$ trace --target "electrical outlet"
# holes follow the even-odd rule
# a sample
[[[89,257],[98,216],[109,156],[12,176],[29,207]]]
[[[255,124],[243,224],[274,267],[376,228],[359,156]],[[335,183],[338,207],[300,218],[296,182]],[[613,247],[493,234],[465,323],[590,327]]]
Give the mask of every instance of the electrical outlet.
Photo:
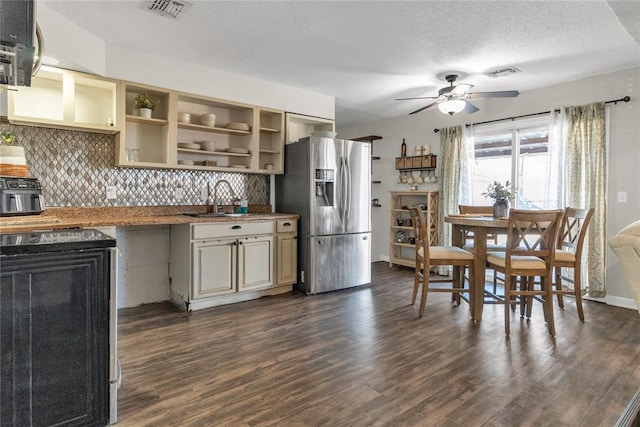
[[[177,199],[182,199],[183,197],[183,191],[181,187],[179,185],[177,188],[176,186],[174,193],[174,197]]]
[[[106,199],[109,200],[113,200],[117,198],[117,187],[115,186],[106,186]]]
[[[627,201],[627,192],[625,191],[619,191],[618,194],[617,201],[620,203],[626,203]]]
[[[203,187],[200,191],[200,200],[204,202],[206,202],[208,198],[208,189],[207,187]]]

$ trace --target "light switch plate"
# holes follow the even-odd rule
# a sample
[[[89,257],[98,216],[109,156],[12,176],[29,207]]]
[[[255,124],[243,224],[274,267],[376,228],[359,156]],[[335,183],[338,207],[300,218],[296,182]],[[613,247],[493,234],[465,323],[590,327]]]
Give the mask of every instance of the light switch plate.
[[[625,191],[619,191],[618,194],[617,201],[620,203],[626,203],[627,201],[627,192]]]

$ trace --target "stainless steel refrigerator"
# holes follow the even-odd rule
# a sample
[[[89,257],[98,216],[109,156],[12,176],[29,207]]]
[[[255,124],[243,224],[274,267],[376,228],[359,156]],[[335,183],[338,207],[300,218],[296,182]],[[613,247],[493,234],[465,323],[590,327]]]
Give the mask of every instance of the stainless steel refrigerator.
[[[308,294],[313,294],[341,289],[371,283],[371,143],[319,137],[309,137],[285,146],[285,173],[275,177],[276,211],[300,214],[298,251],[299,259],[297,288]]]

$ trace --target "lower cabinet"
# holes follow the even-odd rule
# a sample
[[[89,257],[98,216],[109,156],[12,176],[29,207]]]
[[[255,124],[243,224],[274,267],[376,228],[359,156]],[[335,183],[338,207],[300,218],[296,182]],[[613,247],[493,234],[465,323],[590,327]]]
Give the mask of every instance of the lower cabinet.
[[[273,275],[273,258],[274,254],[273,241],[273,236],[262,236],[242,239],[238,243],[238,292],[249,290],[268,288],[274,286]]]
[[[287,285],[291,285],[297,283],[297,250],[298,246],[297,233],[297,220],[278,220],[276,223],[276,286]]]
[[[201,241],[193,243],[193,298],[198,298],[235,292],[236,275],[237,245],[237,240],[232,240]]]
[[[37,253],[0,257],[0,360],[0,426],[105,426],[109,420],[109,253],[103,250],[72,251]]]
[[[276,221],[257,222],[180,224],[171,227],[171,251],[170,270],[171,298],[174,303],[188,311],[257,298],[263,296],[289,292],[296,280],[297,263],[296,259],[297,243],[294,233],[276,234]]]

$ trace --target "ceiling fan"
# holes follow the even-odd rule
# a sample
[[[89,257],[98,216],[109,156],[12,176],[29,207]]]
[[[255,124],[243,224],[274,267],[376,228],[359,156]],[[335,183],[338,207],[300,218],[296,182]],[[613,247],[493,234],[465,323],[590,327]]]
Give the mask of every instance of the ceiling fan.
[[[423,97],[401,98],[395,100],[435,99],[435,101],[409,114],[415,114],[431,107],[437,105],[441,112],[452,115],[461,111],[469,113],[474,113],[480,109],[475,106],[466,100],[470,99],[508,97],[515,97],[519,95],[518,90],[483,92],[468,92],[474,85],[463,83],[455,85],[454,84],[458,78],[458,74],[451,74],[444,77],[450,85],[439,90],[439,96],[435,97]]]

